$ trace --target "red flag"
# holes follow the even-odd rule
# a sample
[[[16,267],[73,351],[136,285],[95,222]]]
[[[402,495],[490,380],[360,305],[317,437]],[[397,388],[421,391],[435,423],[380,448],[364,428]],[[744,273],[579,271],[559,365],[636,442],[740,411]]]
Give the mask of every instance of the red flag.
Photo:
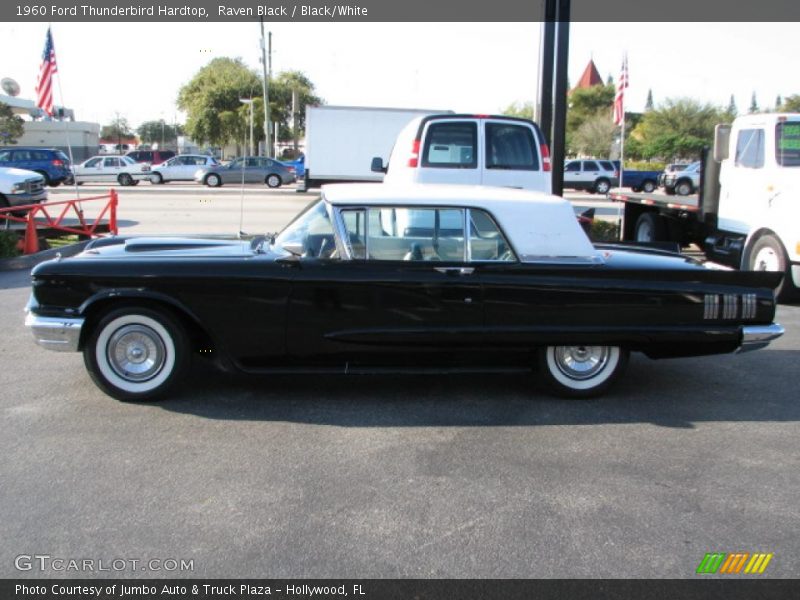
[[[57,71],[56,57],[50,28],[47,29],[46,41],[36,87],[37,95],[37,107],[41,108],[48,116],[53,116],[53,102],[52,77]]]
[[[615,125],[621,125],[624,120],[624,89],[628,87],[628,67],[627,54],[625,54],[623,58],[622,66],[613,107],[613,120]]]

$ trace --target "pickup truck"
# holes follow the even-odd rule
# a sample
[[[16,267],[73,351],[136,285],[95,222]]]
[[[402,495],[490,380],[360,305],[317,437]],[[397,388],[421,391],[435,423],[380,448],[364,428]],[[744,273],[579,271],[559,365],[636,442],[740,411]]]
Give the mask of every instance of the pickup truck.
[[[47,192],[45,188],[45,178],[37,172],[14,168],[0,167],[0,208],[4,208],[39,203],[47,200]]]
[[[659,178],[662,173],[661,171],[624,170],[618,186],[629,188],[634,192],[642,192],[651,193],[657,189]],[[614,160],[612,162],[616,170],[620,171],[620,161]]]

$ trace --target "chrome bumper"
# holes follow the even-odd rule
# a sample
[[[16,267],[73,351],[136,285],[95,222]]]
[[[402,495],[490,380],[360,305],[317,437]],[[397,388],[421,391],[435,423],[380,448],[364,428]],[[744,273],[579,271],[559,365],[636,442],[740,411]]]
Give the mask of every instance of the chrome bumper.
[[[768,325],[746,326],[742,328],[742,342],[737,352],[745,352],[759,349],[765,347],[772,341],[783,335],[784,329],[780,324],[775,323]]]
[[[25,321],[25,325],[30,328],[37,344],[52,351],[74,352],[78,350],[81,330],[84,322],[84,318],[62,318],[42,317],[28,312]]]

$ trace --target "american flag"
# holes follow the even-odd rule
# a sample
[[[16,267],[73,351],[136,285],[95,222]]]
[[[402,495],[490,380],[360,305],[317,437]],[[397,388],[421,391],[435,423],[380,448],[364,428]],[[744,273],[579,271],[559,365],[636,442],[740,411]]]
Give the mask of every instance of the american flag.
[[[46,112],[49,116],[53,116],[53,90],[52,77],[57,71],[57,67],[55,51],[51,31],[48,27],[46,41],[36,87],[37,93],[37,106]]]
[[[629,82],[628,77],[628,66],[627,53],[623,57],[622,66],[613,107],[613,120],[615,125],[621,125],[624,120],[624,91],[628,86]]]

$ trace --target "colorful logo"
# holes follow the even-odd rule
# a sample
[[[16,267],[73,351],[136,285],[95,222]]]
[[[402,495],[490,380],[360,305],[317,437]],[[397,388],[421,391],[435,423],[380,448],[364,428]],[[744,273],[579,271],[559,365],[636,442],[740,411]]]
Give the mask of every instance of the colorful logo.
[[[697,568],[696,574],[763,574],[773,557],[773,553],[726,553],[718,552],[716,553],[706,553],[703,559]]]

